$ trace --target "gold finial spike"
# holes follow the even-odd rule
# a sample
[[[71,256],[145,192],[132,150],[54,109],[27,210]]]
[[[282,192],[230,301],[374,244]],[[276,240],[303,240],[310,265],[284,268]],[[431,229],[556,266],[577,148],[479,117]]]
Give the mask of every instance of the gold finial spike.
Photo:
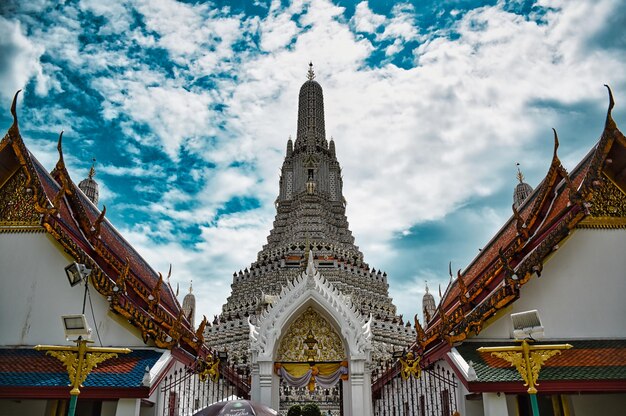
[[[57,150],[59,154],[59,159],[55,167],[56,170],[61,170],[65,168],[64,161],[62,145],[62,139],[64,131],[61,131],[59,137],[57,145]]]
[[[606,84],[605,85],[606,89],[607,88],[609,96],[609,105],[606,118],[605,127],[605,128],[609,126],[616,128],[616,126],[611,113],[613,108],[615,104],[612,92],[610,87]]]
[[[524,175],[522,173],[520,169],[520,163],[516,163],[517,169],[517,174],[516,176],[520,183],[523,183],[524,179]]]
[[[559,146],[559,141],[556,129],[554,128],[552,128],[552,129],[554,133],[554,156],[555,158],[557,154],[557,150]]]
[[[608,114],[610,115],[611,112],[614,107],[615,104],[613,96],[612,91],[609,85],[605,84],[603,85],[607,88],[609,96],[609,103]]]
[[[10,130],[14,130],[14,133],[18,134],[19,133],[18,126],[18,121],[17,117],[16,108],[17,99],[19,94],[22,90],[21,89],[16,92],[12,101],[11,107],[10,109],[13,119],[13,123],[10,129]]]
[[[95,170],[95,166],[96,158],[92,158],[92,165],[89,172],[88,177],[89,179],[93,179],[96,173]]]
[[[310,82],[311,81],[315,78],[315,74],[313,70],[313,65],[311,61],[309,64],[309,69],[307,73],[307,78]]]

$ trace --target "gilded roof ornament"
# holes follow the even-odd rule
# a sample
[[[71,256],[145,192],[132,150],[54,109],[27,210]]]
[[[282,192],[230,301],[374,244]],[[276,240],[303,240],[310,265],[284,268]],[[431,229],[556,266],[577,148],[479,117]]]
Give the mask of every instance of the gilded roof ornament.
[[[558,158],[557,153],[557,152],[559,145],[559,141],[556,129],[554,128],[552,128],[552,129],[554,133],[554,158],[556,159]]]
[[[13,118],[13,123],[9,129],[10,136],[19,135],[18,121],[17,117],[16,108],[17,99],[19,94],[22,90],[20,89],[15,93],[10,110]]]
[[[307,74],[307,79],[310,81],[314,80],[315,76],[315,74],[313,70],[313,65],[311,61],[309,64],[309,68]]]
[[[611,88],[606,84],[603,85],[608,89],[609,99],[609,105],[607,113],[606,121],[605,126],[609,126],[609,125],[616,128],[616,126],[611,114],[612,110],[613,109],[615,104]]]
[[[103,205],[103,208],[100,214],[97,218],[93,224],[91,228],[92,233],[92,237],[94,236],[96,237],[100,235],[101,229],[101,225],[103,221],[106,214],[106,207],[107,206]]]

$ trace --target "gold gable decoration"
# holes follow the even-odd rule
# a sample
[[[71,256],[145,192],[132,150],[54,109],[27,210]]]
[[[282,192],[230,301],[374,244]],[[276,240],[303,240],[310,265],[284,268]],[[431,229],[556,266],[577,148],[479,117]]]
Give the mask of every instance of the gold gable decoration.
[[[26,176],[18,169],[4,184],[0,190],[0,227],[5,226],[36,226],[40,225],[40,217],[35,209],[35,205],[32,194],[26,186],[27,180]]]
[[[281,362],[306,362],[312,360],[318,362],[331,362],[343,361],[345,358],[345,353],[342,342],[339,336],[328,322],[317,312],[311,306],[291,324],[291,325],[281,340],[278,351],[276,361]],[[313,347],[314,355],[308,354],[309,348],[305,342],[310,332],[317,342]]]
[[[626,196],[615,183],[604,174],[602,180],[598,189],[594,192],[588,208],[589,215],[577,225],[581,228],[600,228],[605,229],[626,228]]]

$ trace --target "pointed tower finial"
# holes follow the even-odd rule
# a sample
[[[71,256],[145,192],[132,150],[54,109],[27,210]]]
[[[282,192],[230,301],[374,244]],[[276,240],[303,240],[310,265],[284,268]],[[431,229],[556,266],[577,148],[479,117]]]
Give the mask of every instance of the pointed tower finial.
[[[315,269],[315,264],[313,258],[313,253],[311,249],[309,249],[308,260],[306,270],[307,275],[311,277],[315,275],[316,267]]]
[[[191,294],[193,291],[193,281],[191,278],[190,282],[189,293]]]
[[[523,183],[524,181],[524,176],[521,171],[520,168],[520,162],[516,163],[517,169],[517,174],[516,176],[520,183]]]
[[[78,185],[78,186],[91,202],[95,205],[97,205],[99,200],[99,186],[94,177],[96,173],[95,166],[96,159],[95,156],[92,160],[92,164],[87,178],[83,179]]]
[[[519,181],[517,185],[514,190],[513,199],[513,205],[514,209],[519,208],[522,204],[528,197],[533,191],[533,189],[531,186],[524,182],[524,176],[521,171],[520,167],[520,163],[516,163],[517,168],[517,172],[516,176]]]
[[[95,171],[95,167],[96,157],[92,158],[92,165],[89,172],[88,177],[89,179],[93,179],[96,173]]]
[[[307,73],[307,78],[310,82],[311,81],[315,78],[315,74],[313,70],[313,65],[311,61],[309,64],[309,69]]]

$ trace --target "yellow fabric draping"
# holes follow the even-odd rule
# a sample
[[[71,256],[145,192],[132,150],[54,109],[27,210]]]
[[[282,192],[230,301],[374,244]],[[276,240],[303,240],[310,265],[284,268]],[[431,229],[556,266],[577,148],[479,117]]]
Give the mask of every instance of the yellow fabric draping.
[[[311,365],[307,363],[275,363],[274,368],[277,375],[283,377],[284,373],[288,373],[289,377],[294,379],[300,379],[305,383],[311,392],[315,387],[316,381],[316,376],[325,377],[335,377],[339,376],[341,380],[348,380],[347,370],[348,366],[347,360],[340,363],[322,363]],[[307,383],[305,377],[310,377]],[[340,370],[343,366],[344,370]]]

